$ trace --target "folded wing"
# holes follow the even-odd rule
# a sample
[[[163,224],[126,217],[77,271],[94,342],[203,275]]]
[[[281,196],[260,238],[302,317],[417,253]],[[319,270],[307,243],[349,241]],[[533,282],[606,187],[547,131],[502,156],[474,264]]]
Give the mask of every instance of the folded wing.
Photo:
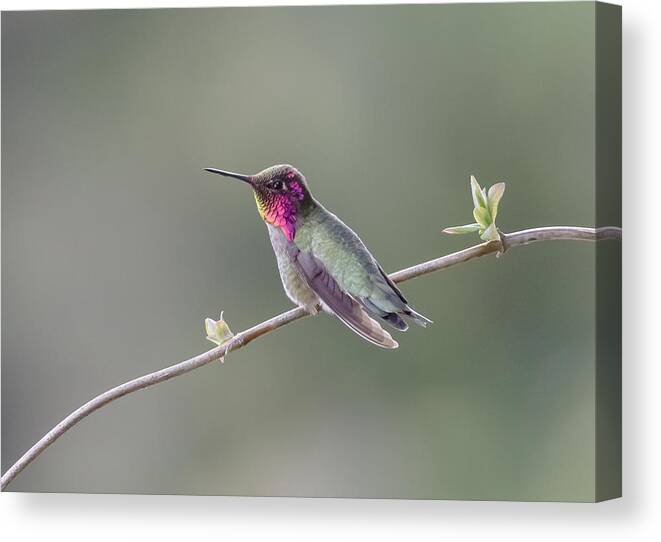
[[[293,244],[290,255],[301,275],[311,288],[334,314],[353,331],[368,341],[380,347],[391,349],[397,348],[398,344],[375,320],[370,317],[359,302],[341,288],[319,259],[310,252],[299,250]]]

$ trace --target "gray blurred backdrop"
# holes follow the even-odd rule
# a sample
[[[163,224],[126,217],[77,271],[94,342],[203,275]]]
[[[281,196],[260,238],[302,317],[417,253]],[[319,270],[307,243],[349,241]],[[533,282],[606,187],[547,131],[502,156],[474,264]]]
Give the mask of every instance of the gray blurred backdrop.
[[[240,330],[291,307],[281,288],[268,238],[247,187],[201,171],[205,165],[252,173],[277,162],[297,165],[320,200],[356,230],[389,272],[474,244],[478,236],[442,236],[442,227],[472,222],[468,175],[475,174],[482,185],[507,180],[498,223],[505,231],[540,225],[594,223],[594,7],[592,3],[49,12],[2,13],[2,471],[60,419],[97,392],[186,358],[213,346],[204,340],[203,319],[223,309],[232,329]],[[369,345],[327,316],[303,320],[262,338],[225,360],[116,402],[88,418],[49,449],[9,487],[21,491],[336,496],[421,498],[585,500],[594,499],[595,248],[587,243],[547,243],[514,250],[499,260],[489,257],[402,285],[406,296],[436,324],[397,337],[401,348],[390,353]]]

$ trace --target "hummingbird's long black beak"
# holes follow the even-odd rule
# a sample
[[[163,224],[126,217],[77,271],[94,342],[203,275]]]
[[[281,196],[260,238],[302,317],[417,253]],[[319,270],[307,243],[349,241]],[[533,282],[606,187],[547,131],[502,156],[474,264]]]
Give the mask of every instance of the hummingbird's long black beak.
[[[240,174],[214,168],[204,168],[206,171],[228,177],[235,178],[242,181],[252,185],[252,176]]]

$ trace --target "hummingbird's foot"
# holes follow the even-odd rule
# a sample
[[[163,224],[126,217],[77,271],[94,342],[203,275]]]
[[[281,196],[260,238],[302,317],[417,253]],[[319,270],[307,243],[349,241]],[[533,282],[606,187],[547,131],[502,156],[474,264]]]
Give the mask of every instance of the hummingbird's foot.
[[[316,316],[319,312],[321,309],[320,305],[309,305],[304,307],[303,307],[308,313],[308,314],[312,316]]]

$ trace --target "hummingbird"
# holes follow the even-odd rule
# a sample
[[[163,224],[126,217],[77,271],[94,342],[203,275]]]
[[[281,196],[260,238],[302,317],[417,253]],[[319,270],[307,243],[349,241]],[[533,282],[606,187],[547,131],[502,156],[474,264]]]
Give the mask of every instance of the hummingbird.
[[[260,217],[266,224],[284,289],[290,300],[313,315],[321,309],[335,316],[360,337],[382,348],[393,349],[399,345],[382,326],[383,322],[400,331],[407,331],[409,321],[424,327],[432,322],[409,306],[404,296],[354,231],[313,197],[303,174],[293,166],[285,164],[272,166],[254,175],[246,175],[214,168],[205,168],[206,171],[242,181],[251,187]]]

